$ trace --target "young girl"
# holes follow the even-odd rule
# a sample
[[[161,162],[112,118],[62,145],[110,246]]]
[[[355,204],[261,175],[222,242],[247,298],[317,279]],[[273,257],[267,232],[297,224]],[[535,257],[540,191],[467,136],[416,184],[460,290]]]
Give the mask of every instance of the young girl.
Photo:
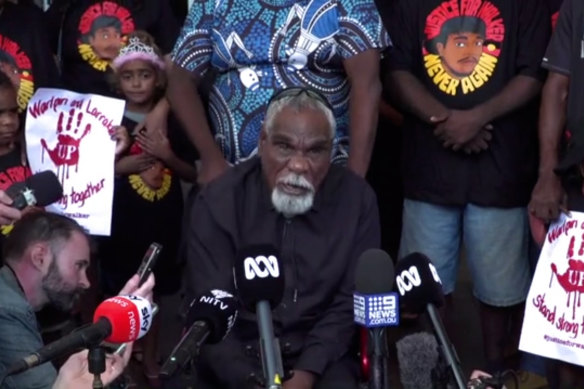
[[[185,160],[194,161],[194,156],[187,150],[179,150],[175,144],[183,146],[190,143],[185,139],[180,139],[182,133],[171,119],[168,124],[168,134],[156,128],[145,128],[136,134],[135,128],[154,107],[165,90],[164,61],[151,36],[144,32],[136,31],[129,36],[128,45],[123,48],[113,62],[114,74],[114,84],[126,99],[126,108],[122,125],[126,127],[133,141],[129,151],[115,163],[116,176],[111,237],[103,242],[100,251],[104,293],[108,294],[115,293],[127,278],[136,272],[144,254],[153,241],[164,246],[154,268],[156,279],[155,296],[177,292],[180,287],[180,271],[177,260],[183,205],[180,178],[194,183],[196,176],[196,171],[193,164],[189,164]],[[158,371],[156,349],[157,339],[155,325],[145,340],[144,349],[144,368],[152,386],[156,386]]]

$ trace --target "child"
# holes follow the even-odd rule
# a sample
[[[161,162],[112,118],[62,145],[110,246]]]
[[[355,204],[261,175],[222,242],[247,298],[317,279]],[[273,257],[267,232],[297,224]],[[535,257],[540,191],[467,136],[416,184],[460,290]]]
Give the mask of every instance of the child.
[[[122,124],[128,130],[133,142],[128,152],[115,163],[116,176],[111,237],[103,242],[100,248],[104,293],[114,294],[127,278],[136,272],[144,254],[152,242],[159,242],[163,247],[154,269],[156,280],[155,296],[177,292],[180,286],[180,271],[177,260],[183,207],[182,191],[179,178],[193,182],[197,179],[194,165],[187,163],[186,159],[194,161],[194,157],[178,156],[178,149],[170,144],[182,134],[170,120],[168,124],[168,134],[159,129],[145,128],[136,134],[135,128],[155,106],[159,98],[164,95],[165,87],[164,61],[152,38],[146,32],[136,31],[129,36],[128,45],[123,48],[112,64],[114,71],[113,83],[127,102]],[[158,370],[156,351],[156,326],[153,326],[144,344],[144,361],[145,373],[155,387]],[[182,145],[189,143],[181,140]]]

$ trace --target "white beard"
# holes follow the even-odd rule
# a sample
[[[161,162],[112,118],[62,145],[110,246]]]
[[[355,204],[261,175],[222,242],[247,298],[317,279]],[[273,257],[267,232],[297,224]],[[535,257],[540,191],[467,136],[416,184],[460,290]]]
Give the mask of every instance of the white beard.
[[[304,177],[291,173],[279,182],[293,185],[302,186],[309,190],[303,195],[290,195],[281,191],[277,185],[272,192],[271,199],[275,209],[286,217],[292,217],[301,214],[303,214],[310,210],[313,204],[314,196],[314,188]]]

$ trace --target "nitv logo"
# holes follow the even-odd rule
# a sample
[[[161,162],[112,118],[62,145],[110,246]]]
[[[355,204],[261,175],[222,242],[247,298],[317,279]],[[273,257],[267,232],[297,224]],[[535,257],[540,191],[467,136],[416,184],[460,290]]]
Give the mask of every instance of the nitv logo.
[[[244,261],[244,270],[246,279],[251,280],[255,278],[256,276],[260,278],[265,278],[269,276],[276,278],[280,276],[278,261],[276,257],[272,255],[267,257],[263,256],[259,256],[255,258],[247,257]]]

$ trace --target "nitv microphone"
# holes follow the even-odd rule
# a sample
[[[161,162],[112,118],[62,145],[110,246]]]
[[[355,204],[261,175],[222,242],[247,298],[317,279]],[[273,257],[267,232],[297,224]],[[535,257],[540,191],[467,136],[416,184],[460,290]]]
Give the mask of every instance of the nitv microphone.
[[[431,389],[435,388],[432,373],[437,367],[439,359],[438,345],[434,336],[425,332],[419,332],[404,337],[397,342],[396,345],[399,368],[400,379],[403,389]]]
[[[216,343],[224,339],[234,325],[237,315],[237,301],[230,293],[220,290],[213,290],[193,300],[190,305],[187,317],[187,326],[190,326],[170,355],[162,367],[159,375],[164,378],[170,378],[185,367],[193,358],[199,355],[200,348],[204,343],[211,344]]]
[[[256,245],[241,250],[237,255],[234,270],[235,283],[241,302],[247,310],[256,313],[258,325],[260,351],[265,383],[265,387],[270,389],[281,388],[284,372],[281,353],[278,341],[275,337],[272,319],[271,310],[277,306],[283,298],[285,283],[278,259],[278,251],[271,245]]]
[[[444,298],[441,281],[435,267],[425,255],[420,253],[413,253],[398,261],[396,268],[396,285],[401,297],[401,311],[409,313],[420,314],[426,311],[430,319],[447,364],[451,370],[457,387],[461,389],[466,388],[466,383],[458,357],[454,348],[446,333],[437,308],[444,304]]]
[[[103,340],[114,343],[131,342],[144,336],[148,331],[151,325],[152,311],[150,302],[144,298],[133,296],[118,296],[103,301],[97,308],[94,315],[94,323],[81,328],[21,359],[8,368],[5,376],[13,375],[29,369],[59,357],[70,354],[83,348],[97,347]]]
[[[397,294],[392,292],[394,277],[394,267],[390,256],[382,250],[376,249],[369,249],[359,257],[356,269],[354,300],[354,319],[356,323],[368,329],[368,347],[370,351],[366,357],[370,358],[371,370],[369,377],[369,389],[389,389],[388,353],[385,327],[399,325],[398,301]]]
[[[28,177],[24,182],[13,183],[6,191],[7,195],[13,200],[12,207],[16,208],[21,210],[28,206],[47,206],[61,199],[63,195],[63,188],[54,172],[50,171],[44,171]]]

